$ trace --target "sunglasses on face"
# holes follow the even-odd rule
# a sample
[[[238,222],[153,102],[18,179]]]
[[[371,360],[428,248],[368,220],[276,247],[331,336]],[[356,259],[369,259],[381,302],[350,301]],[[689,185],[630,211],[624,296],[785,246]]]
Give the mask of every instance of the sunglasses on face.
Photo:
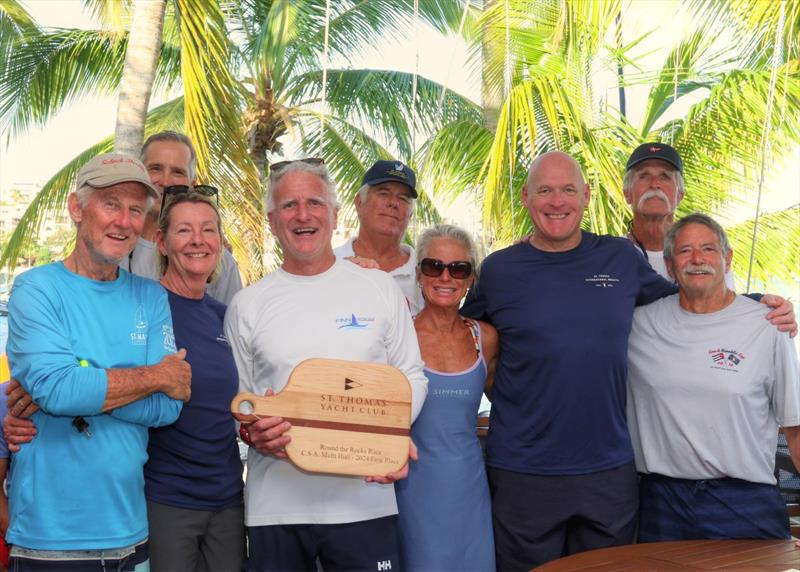
[[[313,158],[306,158],[294,160],[290,160],[277,162],[270,165],[270,174],[276,174],[290,165],[294,163],[302,163],[307,165],[312,166],[324,165],[324,158]]]
[[[194,193],[209,197],[215,197],[218,206],[219,204],[219,190],[215,187],[208,185],[196,185],[192,186],[188,185],[171,185],[173,186],[168,186],[163,189],[161,207],[162,211],[168,196],[169,196],[187,193]]]
[[[425,276],[432,277],[440,277],[446,268],[451,278],[458,279],[465,279],[471,276],[473,271],[472,263],[468,261],[454,261],[446,264],[441,260],[429,258],[425,258],[420,261],[419,266],[420,270]]]

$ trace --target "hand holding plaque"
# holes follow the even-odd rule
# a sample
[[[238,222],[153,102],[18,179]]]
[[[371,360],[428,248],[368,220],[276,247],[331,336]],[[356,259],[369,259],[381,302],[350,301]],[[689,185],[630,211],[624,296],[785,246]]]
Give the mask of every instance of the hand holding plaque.
[[[364,476],[384,475],[398,471],[406,464],[409,452],[411,412],[411,388],[403,373],[390,365],[314,358],[302,362],[296,366],[283,390],[274,396],[264,397],[249,393],[241,393],[235,397],[231,405],[232,412],[239,421],[247,423],[268,416],[279,416],[291,424],[286,452],[290,460],[301,469],[314,472]]]

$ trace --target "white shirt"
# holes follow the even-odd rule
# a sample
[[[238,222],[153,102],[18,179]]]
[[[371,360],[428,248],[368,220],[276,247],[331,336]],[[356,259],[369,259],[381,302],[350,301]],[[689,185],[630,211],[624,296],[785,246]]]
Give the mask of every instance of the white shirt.
[[[696,314],[681,308],[677,294],[636,309],[629,341],[628,398],[628,421],[638,471],[694,480],[729,477],[774,485],[774,464],[778,426],[800,426],[800,371],[797,354],[788,334],[780,332],[763,318],[770,309],[744,296],[737,296],[729,306],[710,314]]]
[[[328,271],[314,276],[293,275],[279,269],[237,294],[229,306],[225,321],[225,332],[234,354],[240,379],[240,390],[263,395],[268,388],[278,392],[284,387],[293,368],[301,361],[314,357],[342,359],[390,364],[402,370],[412,386],[412,420],[419,413],[428,390],[413,323],[402,293],[392,279],[383,271],[363,269],[349,262],[338,260]],[[248,456],[248,473],[245,491],[246,525],[251,526],[282,524],[326,524],[362,521],[397,514],[393,486],[365,482],[363,478],[308,473],[298,469],[289,461],[263,455],[251,447]],[[356,320],[360,327],[346,327]]]

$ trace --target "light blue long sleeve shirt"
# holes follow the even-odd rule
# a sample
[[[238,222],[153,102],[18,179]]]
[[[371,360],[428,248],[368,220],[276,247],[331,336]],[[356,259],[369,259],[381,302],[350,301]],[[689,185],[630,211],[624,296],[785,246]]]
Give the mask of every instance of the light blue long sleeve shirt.
[[[18,379],[42,410],[32,416],[39,434],[13,457],[14,474],[9,497],[12,524],[6,537],[9,543],[29,548],[48,550],[83,550],[124,547],[147,538],[147,521],[142,468],[147,459],[148,427],[166,425],[176,421],[182,404],[160,392],[103,415],[107,384],[106,369],[154,365],[175,350],[170,312],[165,291],[156,282],[121,271],[116,281],[100,282],[72,273],[59,262],[32,269],[16,278],[9,303],[9,337],[7,350],[13,378]],[[89,437],[72,426],[75,416],[82,416],[89,424]]]

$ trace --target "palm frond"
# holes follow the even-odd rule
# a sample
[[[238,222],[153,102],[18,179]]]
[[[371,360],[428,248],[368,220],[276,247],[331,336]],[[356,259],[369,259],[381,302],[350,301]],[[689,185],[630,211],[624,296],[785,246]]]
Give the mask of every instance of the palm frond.
[[[779,212],[763,214],[759,219],[750,291],[776,292],[781,290],[780,282],[800,284],[800,204]],[[746,288],[752,242],[753,230],[755,222],[753,219],[725,228],[734,251],[733,266],[737,292],[744,292]]]
[[[97,21],[99,21],[104,29],[115,30],[123,30],[127,29],[130,23],[132,16],[134,4],[134,0],[80,0],[84,7]]]
[[[468,118],[478,120],[480,116],[477,106],[465,98],[451,91],[446,92],[445,99],[441,103],[442,85],[422,77],[417,77],[416,99],[413,98],[412,74],[388,70],[345,70],[335,69],[327,72],[328,85],[326,103],[334,114],[379,133],[384,141],[391,141],[395,152],[408,157],[412,154],[412,130],[425,134],[431,133],[447,122]],[[287,93],[286,106],[303,107],[320,104],[317,98],[321,92],[322,72],[314,71],[298,77],[292,90]],[[416,123],[413,127],[409,124],[412,117]]]
[[[41,126],[66,105],[86,93],[111,94],[119,84],[126,45],[123,39],[113,33],[97,31],[68,30],[27,36],[15,45],[12,54],[0,76],[0,121],[6,127],[8,136],[14,136],[33,126]]]
[[[668,140],[669,132],[674,132],[674,142],[684,161],[687,189],[687,196],[681,204],[680,213],[695,211],[715,212],[721,203],[732,196],[732,192],[755,188],[762,158],[762,137],[766,118],[770,75],[768,71],[758,72],[735,70],[721,76],[707,98],[691,108],[685,119],[664,127],[661,140]],[[769,161],[783,158],[794,142],[800,141],[800,117],[795,113],[783,113],[780,105],[772,108],[771,131],[768,135],[771,152]],[[800,77],[796,66],[791,66],[787,82],[782,71],[777,74],[776,97],[785,98],[787,109],[797,109],[800,104]]]

